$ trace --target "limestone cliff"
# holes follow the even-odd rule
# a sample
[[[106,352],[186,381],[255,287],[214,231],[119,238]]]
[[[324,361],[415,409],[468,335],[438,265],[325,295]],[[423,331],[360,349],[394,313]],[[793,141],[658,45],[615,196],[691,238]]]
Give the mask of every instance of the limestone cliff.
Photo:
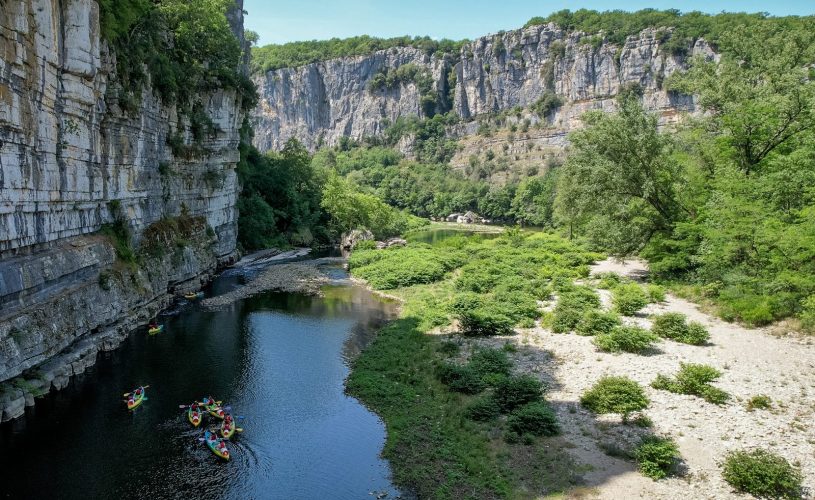
[[[22,386],[60,387],[67,381],[59,378],[84,371],[83,356],[91,364],[98,348],[111,348],[134,326],[168,303],[174,290],[197,287],[219,263],[232,257],[236,248],[238,131],[243,120],[239,99],[233,91],[213,91],[203,96],[204,111],[215,127],[191,155],[175,156],[167,138],[181,137],[186,145],[192,142],[189,122],[174,105],[164,104],[149,86],[142,89],[138,110],[127,112],[118,106],[115,55],[99,34],[99,7],[95,0],[4,0],[0,12],[0,381],[10,379],[60,354],[60,362],[37,374],[36,380],[0,387],[0,409],[4,421],[20,413]],[[186,247],[172,248],[134,268],[118,264],[111,241],[95,234],[118,215],[138,243],[147,229],[182,215],[190,232]],[[242,0],[230,14],[230,23],[242,41]]]
[[[261,101],[253,116],[256,146],[261,150],[280,149],[288,138],[296,137],[312,149],[321,143],[334,145],[343,134],[356,139],[380,133],[387,124],[404,115],[421,113],[420,95],[415,84],[407,83],[385,92],[371,92],[370,81],[382,70],[410,63],[424,67],[431,76],[440,101],[449,100],[453,111],[465,121],[516,107],[528,107],[547,92],[553,92],[565,102],[548,120],[552,133],[561,136],[579,124],[579,116],[588,109],[613,109],[615,96],[625,84],[638,84],[643,91],[643,101],[647,108],[660,113],[665,123],[675,120],[679,111],[695,111],[693,97],[667,92],[662,85],[665,78],[686,65],[687,56],[672,55],[661,49],[664,31],[646,30],[628,39],[624,46],[596,42],[596,37],[581,33],[567,32],[551,24],[482,37],[466,44],[455,57],[429,56],[415,48],[395,48],[364,56],[331,60],[292,69],[279,69],[255,76]],[[689,50],[689,54],[715,55],[701,39]]]

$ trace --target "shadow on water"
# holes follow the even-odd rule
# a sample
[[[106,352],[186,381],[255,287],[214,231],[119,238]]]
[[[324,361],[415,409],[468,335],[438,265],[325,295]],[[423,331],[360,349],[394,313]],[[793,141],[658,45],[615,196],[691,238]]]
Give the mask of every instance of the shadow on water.
[[[152,338],[142,331],[130,336],[117,351],[101,354],[98,363],[64,390],[47,396],[22,419],[0,427],[0,464],[4,479],[0,485],[0,497],[43,498],[161,498],[190,496],[198,498],[367,498],[370,492],[388,491],[392,497],[398,493],[391,484],[389,465],[379,457],[386,434],[380,419],[343,391],[349,370],[347,361],[363,347],[375,330],[396,315],[396,305],[380,299],[358,286],[331,286],[321,298],[294,294],[268,293],[238,302],[223,310],[206,311],[193,304],[180,307],[177,315],[162,317],[166,331]],[[232,461],[222,464],[198,440],[211,418],[199,429],[193,429],[178,406],[211,394],[231,404],[245,430],[232,445]],[[125,410],[122,394],[140,384],[149,384],[147,403],[132,413]],[[216,281],[214,289],[232,287]]]

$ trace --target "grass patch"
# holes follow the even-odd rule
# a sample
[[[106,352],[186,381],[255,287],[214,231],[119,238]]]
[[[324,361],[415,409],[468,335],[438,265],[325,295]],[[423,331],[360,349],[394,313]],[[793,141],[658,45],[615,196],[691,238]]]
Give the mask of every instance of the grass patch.
[[[565,491],[578,481],[579,469],[555,434],[558,428],[554,413],[543,399],[544,386],[535,376],[511,376],[512,363],[508,353],[516,351],[510,343],[504,349],[477,349],[464,366],[450,363],[460,348],[456,342],[426,333],[431,329],[450,325],[455,318],[464,323],[468,315],[475,319],[473,325],[461,325],[467,334],[491,334],[509,331],[518,322],[539,317],[536,299],[548,297],[556,279],[578,300],[598,304],[595,292],[574,287],[572,280],[588,274],[588,264],[600,257],[558,237],[541,233],[530,235],[515,231],[508,236],[485,241],[463,238],[431,245],[411,243],[400,249],[354,251],[351,257],[351,274],[368,280],[374,288],[393,288],[390,293],[403,299],[402,317],[385,327],[356,360],[347,383],[348,391],[383,417],[389,434],[383,454],[392,462],[395,483],[412,490],[421,498],[530,498]],[[415,272],[423,266],[406,263],[422,260],[434,267],[433,273]]]
[[[758,395],[753,397],[748,401],[746,406],[748,411],[761,410],[768,410],[772,408],[772,401],[770,397],[765,395]]]

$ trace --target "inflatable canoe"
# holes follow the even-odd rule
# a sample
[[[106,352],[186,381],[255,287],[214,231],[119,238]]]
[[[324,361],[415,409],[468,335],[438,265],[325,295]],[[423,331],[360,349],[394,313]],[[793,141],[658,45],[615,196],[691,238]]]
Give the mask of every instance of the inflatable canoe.
[[[214,454],[219,457],[225,460],[229,460],[230,454],[223,439],[218,438],[216,434],[208,430],[205,433],[205,441],[207,445]]]
[[[208,397],[204,398],[201,404],[213,417],[223,420],[225,415],[223,408],[220,405],[220,401],[216,401],[212,398]]]
[[[134,391],[128,394],[126,402],[128,410],[136,409],[135,408],[142,404],[145,399],[145,387],[139,387]]]
[[[157,327],[153,328],[149,328],[148,331],[149,334],[152,335],[159,333],[163,331],[164,325],[158,325]]]
[[[188,419],[194,427],[198,427],[202,420],[202,412],[198,406],[193,407],[192,404],[188,409],[187,413]]]
[[[230,439],[236,432],[240,433],[244,430],[236,427],[236,423],[232,417],[229,414],[224,420],[221,425],[221,434],[224,439]]]

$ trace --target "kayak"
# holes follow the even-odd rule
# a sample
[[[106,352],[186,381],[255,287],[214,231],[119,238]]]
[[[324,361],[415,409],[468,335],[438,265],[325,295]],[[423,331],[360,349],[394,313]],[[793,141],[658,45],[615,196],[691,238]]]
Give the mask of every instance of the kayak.
[[[214,404],[206,407],[209,414],[216,418],[223,420],[225,415],[223,408],[216,404]]]
[[[230,454],[223,439],[218,438],[216,434],[207,430],[205,433],[205,441],[207,445],[214,454],[219,457],[225,460],[229,460]]]
[[[198,292],[196,293],[190,293],[184,294],[184,298],[188,300],[194,300],[200,298],[204,296],[204,292]]]
[[[225,415],[223,408],[219,404],[219,402],[213,399],[209,398],[205,398],[200,404],[214,417],[223,420]]]
[[[128,395],[128,399],[126,400],[127,408],[130,410],[134,409],[140,405],[145,399],[145,391],[144,387],[140,387]]]
[[[230,421],[224,420],[221,425],[221,434],[224,439],[230,439],[236,432],[240,433],[244,430],[241,428],[237,428],[234,420]]]
[[[197,408],[194,409],[190,406],[187,413],[188,419],[193,426],[196,427],[200,424],[202,420],[202,416],[201,411]]]
[[[150,328],[148,329],[148,333],[152,335],[159,333],[162,331],[163,331],[164,325],[160,325],[154,328]]]

